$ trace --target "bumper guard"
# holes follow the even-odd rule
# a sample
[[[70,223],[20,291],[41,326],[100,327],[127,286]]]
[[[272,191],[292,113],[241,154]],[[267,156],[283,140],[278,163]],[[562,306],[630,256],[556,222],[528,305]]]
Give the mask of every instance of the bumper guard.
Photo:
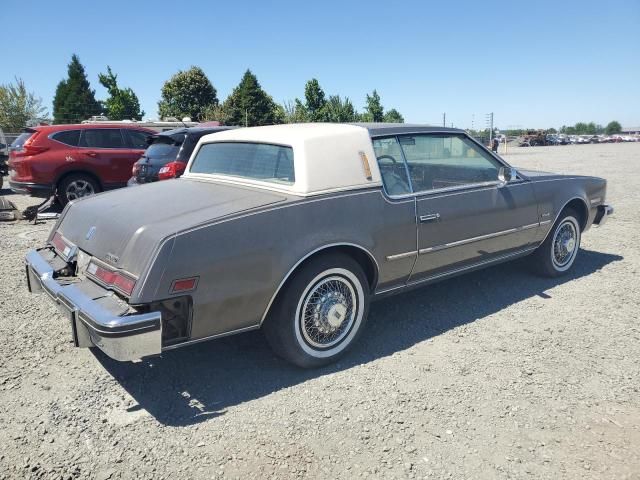
[[[53,278],[54,270],[38,251],[32,250],[26,255],[26,271],[29,290],[33,293],[45,292],[54,302],[63,315],[70,321],[74,343],[79,347],[97,346],[108,356],[119,361],[130,361],[160,354],[162,349],[162,325],[160,312],[154,312],[121,316],[115,315],[88,296],[75,285],[62,285]]]

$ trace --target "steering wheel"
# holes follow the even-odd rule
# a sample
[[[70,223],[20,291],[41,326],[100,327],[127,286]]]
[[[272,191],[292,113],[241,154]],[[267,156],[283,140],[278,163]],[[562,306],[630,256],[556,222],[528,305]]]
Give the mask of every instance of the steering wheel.
[[[404,175],[399,175],[395,172],[398,167],[403,169],[403,174],[405,174],[404,170],[402,167],[392,155],[380,155],[377,159],[387,192],[392,195],[404,194],[410,191],[408,183],[403,178]],[[391,160],[390,164],[385,165],[381,160]]]
[[[380,161],[384,159],[388,159],[391,160],[392,164],[393,168],[394,167],[397,165],[397,161],[393,156],[389,155],[382,155],[376,158],[380,164]]]

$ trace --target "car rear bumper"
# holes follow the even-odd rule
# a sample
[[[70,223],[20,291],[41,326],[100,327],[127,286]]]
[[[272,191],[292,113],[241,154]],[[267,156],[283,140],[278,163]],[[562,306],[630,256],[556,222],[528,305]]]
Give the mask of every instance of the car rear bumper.
[[[30,195],[36,197],[47,198],[51,196],[54,190],[52,185],[48,184],[40,184],[28,182],[18,182],[10,180],[9,182],[9,186],[12,191],[16,193],[26,195]]]
[[[607,205],[603,204],[598,206],[598,209],[593,223],[596,225],[601,226],[605,224],[609,216],[614,213],[614,209],[611,205]]]
[[[154,312],[120,316],[101,305],[74,284],[63,285],[56,281],[53,268],[39,251],[33,250],[26,255],[26,271],[28,287],[32,293],[45,292],[58,307],[61,312],[70,322],[74,344],[79,347],[97,346],[108,356],[119,361],[132,361],[161,353],[162,339],[162,320],[160,312]]]

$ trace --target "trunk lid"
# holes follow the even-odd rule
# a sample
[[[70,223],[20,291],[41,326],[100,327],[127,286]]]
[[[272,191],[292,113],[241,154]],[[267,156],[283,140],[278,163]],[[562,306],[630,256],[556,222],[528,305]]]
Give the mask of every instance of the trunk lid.
[[[177,179],[153,183],[135,188],[126,188],[89,197],[72,204],[60,223],[57,230],[68,240],[84,251],[108,264],[139,277],[163,240],[180,231],[206,223],[286,200],[286,196],[262,190],[191,179]]]

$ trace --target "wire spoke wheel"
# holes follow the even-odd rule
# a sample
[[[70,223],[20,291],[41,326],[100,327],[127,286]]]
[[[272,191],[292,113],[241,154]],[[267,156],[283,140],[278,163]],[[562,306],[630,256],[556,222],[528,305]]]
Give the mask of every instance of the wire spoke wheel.
[[[351,282],[342,276],[334,275],[322,279],[313,286],[307,293],[300,311],[298,320],[305,342],[312,347],[318,349],[330,348],[344,339],[351,329],[354,323],[358,305],[356,293]]]
[[[572,218],[568,218],[560,224],[554,233],[552,244],[551,258],[554,265],[558,270],[564,270],[570,266],[578,250],[579,246],[578,228]]]

